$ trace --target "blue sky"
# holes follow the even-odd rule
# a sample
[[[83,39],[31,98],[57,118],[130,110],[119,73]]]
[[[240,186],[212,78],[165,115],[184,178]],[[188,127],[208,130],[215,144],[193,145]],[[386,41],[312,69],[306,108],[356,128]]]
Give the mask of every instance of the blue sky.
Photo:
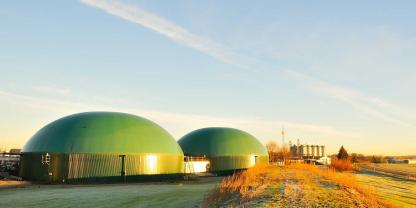
[[[231,126],[250,132],[265,143],[272,140],[280,141],[280,129],[284,124],[288,140],[327,145],[330,152],[334,152],[342,145],[352,152],[362,152],[368,154],[416,154],[416,102],[414,89],[416,89],[416,16],[412,10],[416,5],[415,1],[336,1],[264,1],[254,3],[250,1],[86,1],[11,1],[3,3],[0,10],[0,142],[5,148],[22,146],[37,130],[49,122],[63,116],[81,111],[102,110],[130,112],[154,120],[178,138],[195,129],[208,126]]]

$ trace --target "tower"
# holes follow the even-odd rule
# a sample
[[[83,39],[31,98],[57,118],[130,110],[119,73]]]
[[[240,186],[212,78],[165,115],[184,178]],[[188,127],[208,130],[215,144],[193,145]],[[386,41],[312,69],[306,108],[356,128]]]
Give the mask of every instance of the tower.
[[[282,126],[281,134],[282,136],[282,147],[285,148],[285,135],[284,126]]]
[[[282,134],[282,154],[283,152],[282,158],[284,162],[286,158],[287,148],[286,150],[285,139],[285,134],[284,127],[282,124],[281,136]]]

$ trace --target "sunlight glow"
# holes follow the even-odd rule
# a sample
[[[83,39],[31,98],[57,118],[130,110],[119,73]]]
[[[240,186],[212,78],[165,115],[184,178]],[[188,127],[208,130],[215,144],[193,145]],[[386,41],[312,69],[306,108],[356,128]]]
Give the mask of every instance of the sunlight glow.
[[[147,155],[146,158],[147,173],[150,174],[155,174],[157,173],[158,157],[155,155]]]

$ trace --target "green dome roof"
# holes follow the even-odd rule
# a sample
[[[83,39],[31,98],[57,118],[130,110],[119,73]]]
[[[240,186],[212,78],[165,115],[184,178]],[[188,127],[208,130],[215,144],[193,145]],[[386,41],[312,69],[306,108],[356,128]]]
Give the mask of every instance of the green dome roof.
[[[53,122],[40,129],[26,144],[23,148],[22,152],[38,152],[61,153],[128,153],[132,154],[137,153],[155,153],[183,155],[182,150],[174,139],[168,132],[158,125],[151,121],[141,117],[129,114],[113,112],[85,112],[64,117]]]
[[[181,138],[178,142],[182,149],[186,155],[195,155],[218,156],[245,155],[253,154],[259,156],[264,155],[268,155],[266,148],[253,136],[243,131],[237,129],[229,128],[215,127],[210,128],[205,128],[194,131],[188,134]]]

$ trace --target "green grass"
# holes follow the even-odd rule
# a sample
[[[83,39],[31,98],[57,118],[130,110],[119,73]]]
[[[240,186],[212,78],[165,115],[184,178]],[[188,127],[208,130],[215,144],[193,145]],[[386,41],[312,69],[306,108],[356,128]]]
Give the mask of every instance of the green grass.
[[[357,180],[362,183],[370,186],[374,189],[374,193],[378,195],[379,197],[396,205],[402,207],[416,207],[416,180],[399,179],[401,178],[392,177],[380,174],[363,171],[357,174]]]
[[[168,183],[148,184],[144,183],[138,184],[118,184],[96,185],[47,185],[37,186],[35,185],[23,188],[8,189],[0,190],[0,207],[57,207],[61,208],[70,207],[199,207],[205,195],[215,187],[221,178],[211,178],[204,181],[177,183]]]

